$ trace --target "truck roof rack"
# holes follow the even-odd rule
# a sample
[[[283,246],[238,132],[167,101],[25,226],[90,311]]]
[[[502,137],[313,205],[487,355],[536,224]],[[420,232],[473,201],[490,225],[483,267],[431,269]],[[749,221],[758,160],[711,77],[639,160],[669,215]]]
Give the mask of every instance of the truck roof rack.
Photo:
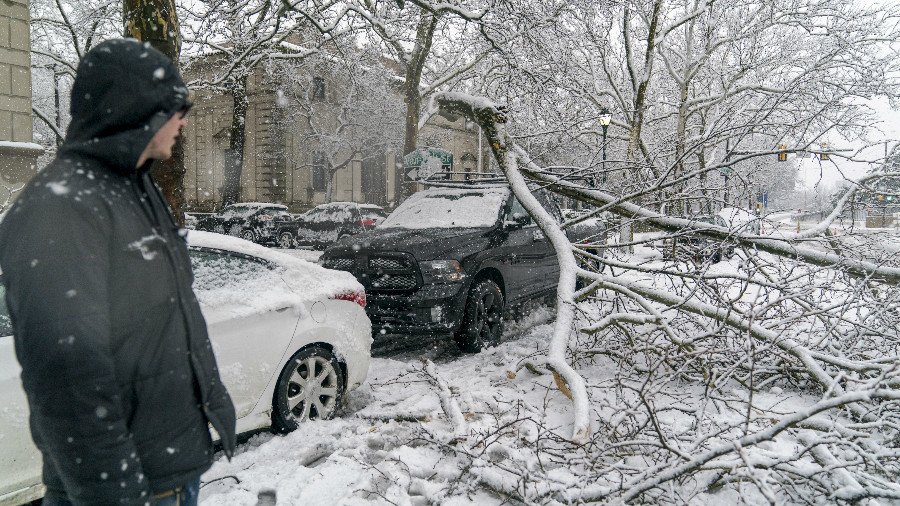
[[[425,178],[415,179],[415,182],[428,186],[463,188],[472,188],[480,186],[491,187],[508,184],[506,178],[496,173],[482,172],[439,171],[431,174]],[[462,175],[464,179],[454,180],[453,175]]]

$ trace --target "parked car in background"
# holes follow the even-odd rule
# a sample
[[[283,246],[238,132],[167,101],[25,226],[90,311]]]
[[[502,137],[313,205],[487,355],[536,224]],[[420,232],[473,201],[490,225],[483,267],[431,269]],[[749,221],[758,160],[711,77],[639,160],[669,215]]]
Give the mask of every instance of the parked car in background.
[[[220,373],[235,405],[238,433],[269,427],[280,432],[292,431],[303,421],[331,419],[346,393],[360,386],[366,378],[370,360],[371,326],[363,308],[366,299],[362,286],[347,273],[334,271],[240,239],[212,233],[192,231],[187,235],[195,278],[194,289],[205,317]],[[0,455],[0,505],[20,504],[40,498],[44,494],[41,479],[42,457],[32,442],[28,422],[28,405],[20,380],[20,368],[15,356],[9,316],[4,301],[4,286],[0,284]]]
[[[195,230],[212,232],[236,236],[251,242],[262,243],[272,242],[276,241],[275,228],[275,220],[290,217],[287,206],[279,204],[246,202],[233,204],[224,207],[221,211],[198,219],[194,225]]]
[[[717,263],[734,255],[734,244],[726,241],[718,241],[693,233],[688,229],[681,233],[671,233],[661,240],[654,243],[661,253],[664,259],[675,260],[709,261]],[[717,215],[690,215],[679,218],[693,221],[698,223],[718,226],[726,229],[730,228],[722,217]]]
[[[325,267],[352,272],[367,289],[367,312],[377,334],[452,334],[463,351],[477,352],[485,345],[494,344],[502,336],[504,309],[529,300],[554,294],[558,282],[559,266],[552,246],[507,186],[481,186],[459,188],[432,188],[413,194],[373,230],[342,239],[325,250],[320,260]],[[547,193],[536,189],[535,195],[548,212],[559,221],[561,214]],[[597,230],[566,231],[573,242],[598,234]]]
[[[280,247],[285,248],[300,246],[310,246],[322,248],[344,237],[360,233],[372,229],[386,217],[384,209],[376,205],[347,202],[335,202],[317,206],[294,219],[280,219],[275,222],[275,236]]]

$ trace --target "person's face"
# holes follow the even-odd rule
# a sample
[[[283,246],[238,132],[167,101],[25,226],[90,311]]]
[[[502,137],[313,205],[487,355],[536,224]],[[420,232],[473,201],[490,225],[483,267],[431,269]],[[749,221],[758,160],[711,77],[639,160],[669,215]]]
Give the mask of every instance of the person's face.
[[[170,158],[172,155],[172,150],[177,138],[186,124],[185,113],[181,112],[177,112],[159,129],[153,137],[148,145],[147,152],[148,158],[163,160]]]

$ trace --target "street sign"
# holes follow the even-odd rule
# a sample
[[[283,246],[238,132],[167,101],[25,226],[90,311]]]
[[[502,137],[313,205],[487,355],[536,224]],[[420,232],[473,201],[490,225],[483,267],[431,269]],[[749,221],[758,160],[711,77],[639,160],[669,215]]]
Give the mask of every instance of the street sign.
[[[421,147],[404,156],[403,161],[404,171],[408,178],[413,179],[427,179],[437,173],[442,172],[451,172],[453,168],[453,155],[448,151],[439,148]]]

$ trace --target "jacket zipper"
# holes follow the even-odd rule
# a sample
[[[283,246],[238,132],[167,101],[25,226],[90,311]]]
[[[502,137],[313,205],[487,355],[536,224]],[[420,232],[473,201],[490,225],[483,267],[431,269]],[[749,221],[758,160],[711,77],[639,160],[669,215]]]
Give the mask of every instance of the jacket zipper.
[[[171,233],[177,234],[177,225],[167,210],[165,213],[171,227],[169,235],[164,233],[157,209],[161,205],[165,206],[162,196],[150,178],[148,173],[144,172],[141,176],[136,173],[131,175],[132,182],[143,210],[148,216],[155,233],[167,241],[173,241],[177,239]],[[200,377],[206,377],[204,367],[200,364],[195,352],[191,329],[191,323],[188,316],[190,312],[181,294],[181,288],[183,284],[172,249],[167,245],[164,249],[175,279],[176,287],[176,297],[181,310],[187,336],[187,345],[190,355],[190,361],[193,368],[197,389],[200,395],[201,408],[207,420],[211,422],[207,389],[201,384]],[[219,427],[215,427],[220,436],[226,454],[230,459],[234,453],[230,443],[225,441],[223,432]],[[160,202],[153,202],[155,196]]]

